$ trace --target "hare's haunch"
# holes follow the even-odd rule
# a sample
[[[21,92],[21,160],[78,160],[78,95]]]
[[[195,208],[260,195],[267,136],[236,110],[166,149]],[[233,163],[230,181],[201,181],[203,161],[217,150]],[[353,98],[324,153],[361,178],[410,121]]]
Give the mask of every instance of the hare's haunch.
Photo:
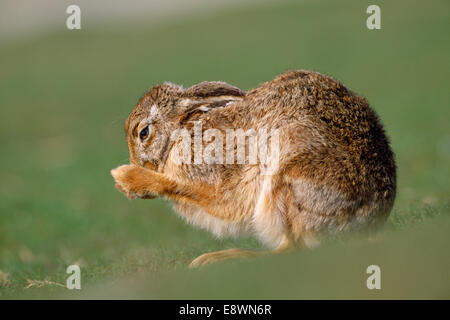
[[[139,101],[125,122],[131,164],[121,166],[111,171],[118,189],[130,198],[144,198],[165,197],[173,202],[175,210],[189,222],[209,230],[218,236],[249,234],[256,236],[275,251],[285,250],[294,246],[311,246],[319,242],[321,235],[378,227],[385,221],[393,205],[396,192],[396,168],[389,142],[375,112],[369,106],[366,100],[332,78],[312,71],[299,70],[287,72],[247,92],[223,82],[203,82],[188,88],[168,83],[153,87]],[[199,266],[219,260],[265,253],[258,251],[231,249],[203,255],[194,260],[191,265]]]

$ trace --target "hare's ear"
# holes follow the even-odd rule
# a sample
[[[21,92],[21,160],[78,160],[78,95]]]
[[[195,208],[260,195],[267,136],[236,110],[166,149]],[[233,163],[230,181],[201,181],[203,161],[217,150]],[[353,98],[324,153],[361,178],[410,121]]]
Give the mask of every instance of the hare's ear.
[[[212,81],[210,82],[206,81],[195,85],[185,90],[185,96],[196,99],[211,99],[223,97],[241,99],[245,96],[245,92],[238,88],[228,84],[224,82]]]
[[[243,100],[245,92],[238,88],[223,82],[202,82],[185,90],[182,96],[180,103],[181,110],[180,111],[188,117],[192,113],[197,111],[206,112],[214,108],[223,106],[231,102]]]

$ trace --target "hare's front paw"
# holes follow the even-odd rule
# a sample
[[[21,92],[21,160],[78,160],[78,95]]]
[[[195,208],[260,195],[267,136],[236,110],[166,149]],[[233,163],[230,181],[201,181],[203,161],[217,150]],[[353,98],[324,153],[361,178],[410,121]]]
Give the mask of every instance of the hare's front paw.
[[[114,178],[116,183],[115,186],[118,190],[126,195],[130,199],[141,198],[145,198],[150,199],[155,197],[145,192],[143,188],[142,180],[145,175],[145,169],[134,165],[123,165],[111,170],[111,174]]]

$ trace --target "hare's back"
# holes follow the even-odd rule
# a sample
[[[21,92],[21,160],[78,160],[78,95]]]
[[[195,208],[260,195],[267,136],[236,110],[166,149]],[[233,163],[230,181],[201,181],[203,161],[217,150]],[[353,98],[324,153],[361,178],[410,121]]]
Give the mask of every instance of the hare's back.
[[[386,135],[377,115],[365,99],[344,86],[341,82],[316,72],[299,70],[287,72],[247,93],[246,101],[256,109],[255,118],[260,114],[264,114],[264,123],[281,128],[284,136],[286,154],[287,162],[295,173],[308,181],[329,186],[344,192],[350,197],[372,196],[376,194],[381,197],[394,197],[396,176],[394,158]]]

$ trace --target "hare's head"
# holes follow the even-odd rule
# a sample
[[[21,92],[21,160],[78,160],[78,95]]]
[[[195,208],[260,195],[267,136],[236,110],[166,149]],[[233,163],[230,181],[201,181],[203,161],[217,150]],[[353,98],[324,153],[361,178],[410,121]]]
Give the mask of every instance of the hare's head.
[[[130,156],[130,163],[155,169],[164,162],[169,148],[171,133],[182,126],[184,121],[191,115],[197,112],[207,112],[213,108],[223,106],[230,102],[243,99],[245,92],[224,82],[203,82],[186,89],[170,83],[166,83],[153,87],[141,98],[126,120],[125,127]]]

